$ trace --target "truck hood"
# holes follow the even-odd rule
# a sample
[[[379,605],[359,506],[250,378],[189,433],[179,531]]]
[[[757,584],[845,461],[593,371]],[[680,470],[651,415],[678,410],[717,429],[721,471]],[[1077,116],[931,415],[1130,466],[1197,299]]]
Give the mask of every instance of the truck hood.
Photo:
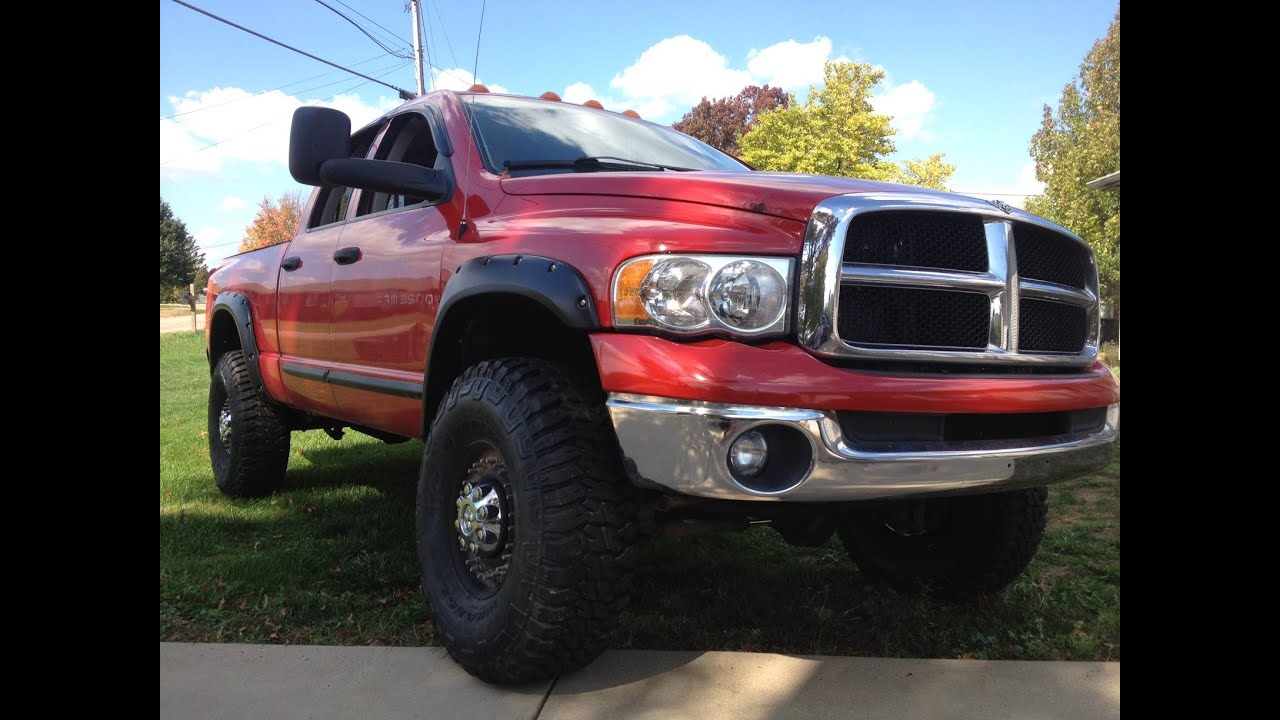
[[[569,173],[516,178],[504,177],[500,184],[505,193],[515,195],[592,195],[646,198],[690,202],[746,210],[806,222],[816,204],[826,198],[840,194],[894,191],[905,191],[925,195],[943,195],[954,198],[954,194],[915,187],[874,181],[811,175],[765,172],[696,171],[682,172]]]

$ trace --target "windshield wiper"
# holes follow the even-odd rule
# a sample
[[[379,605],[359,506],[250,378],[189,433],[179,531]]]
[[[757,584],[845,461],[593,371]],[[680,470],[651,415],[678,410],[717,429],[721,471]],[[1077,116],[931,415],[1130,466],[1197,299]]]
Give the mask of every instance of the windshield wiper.
[[[573,160],[542,160],[504,161],[504,167],[508,170],[557,169],[571,169],[577,172],[592,172],[612,170],[633,171],[658,170],[665,171],[692,171],[696,169],[640,161],[610,156],[584,156]]]

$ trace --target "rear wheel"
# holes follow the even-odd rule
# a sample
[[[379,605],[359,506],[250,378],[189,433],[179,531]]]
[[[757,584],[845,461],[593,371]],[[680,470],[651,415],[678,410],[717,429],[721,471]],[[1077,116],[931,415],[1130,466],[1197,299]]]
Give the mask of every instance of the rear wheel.
[[[290,431],[276,406],[256,388],[242,351],[231,351],[222,355],[213,371],[208,402],[208,431],[211,461],[216,484],[223,493],[235,497],[261,497],[271,494],[280,487],[286,470],[290,443]]]
[[[928,593],[945,598],[961,600],[1001,591],[1023,571],[1035,555],[1043,535],[1047,513],[1047,491],[1046,487],[994,494],[889,502],[846,519],[838,533],[848,553],[866,575],[903,591]]]
[[[488,682],[509,683],[542,679],[583,666],[601,653],[629,596],[637,532],[634,505],[620,465],[620,455],[598,392],[559,365],[536,359],[510,358],[481,362],[462,373],[443,400],[425,447],[418,489],[418,546],[425,594],[443,645],[466,670]]]

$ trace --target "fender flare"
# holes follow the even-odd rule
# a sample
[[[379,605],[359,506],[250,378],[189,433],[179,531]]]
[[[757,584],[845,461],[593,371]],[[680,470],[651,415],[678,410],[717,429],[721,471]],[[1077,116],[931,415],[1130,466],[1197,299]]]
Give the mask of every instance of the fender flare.
[[[226,291],[219,294],[215,299],[206,322],[210,328],[214,327],[215,320],[223,313],[230,315],[237,330],[241,349],[245,357],[252,380],[259,392],[265,392],[258,362],[259,352],[253,327],[253,321],[250,302],[246,296],[237,291]],[[212,346],[207,351],[211,374],[216,361],[212,354]]]
[[[506,254],[471,259],[459,266],[447,282],[443,291],[427,355],[426,373],[424,378],[423,411],[424,437],[431,422],[436,406],[448,387],[432,389],[432,368],[436,367],[440,348],[436,341],[442,336],[451,309],[469,299],[487,295],[504,294],[517,296],[534,301],[547,310],[568,328],[589,332],[600,328],[591,290],[581,273],[571,265],[560,260],[537,255]]]
[[[475,296],[493,294],[512,294],[535,301],[549,311],[568,327],[581,330],[592,330],[600,328],[590,289],[580,273],[572,266],[562,261],[541,256],[508,254],[473,259],[459,266],[447,283],[441,298],[436,324],[440,325],[453,305]]]

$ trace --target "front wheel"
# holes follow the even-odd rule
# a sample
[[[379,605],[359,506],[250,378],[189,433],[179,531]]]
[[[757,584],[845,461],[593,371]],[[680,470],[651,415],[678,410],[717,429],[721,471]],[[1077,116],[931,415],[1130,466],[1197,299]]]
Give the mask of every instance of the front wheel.
[[[890,502],[849,517],[838,532],[843,544],[861,571],[871,578],[906,592],[923,592],[958,601],[1001,591],[1022,572],[1034,557],[1043,535],[1047,513],[1047,488],[1043,487],[1003,493]]]
[[[488,682],[511,683],[545,679],[587,664],[601,653],[629,596],[637,535],[634,505],[619,462],[620,455],[598,392],[560,366],[537,359],[509,358],[481,362],[464,371],[443,399],[424,450],[417,500],[418,545],[423,586],[443,646],[466,670]]]

